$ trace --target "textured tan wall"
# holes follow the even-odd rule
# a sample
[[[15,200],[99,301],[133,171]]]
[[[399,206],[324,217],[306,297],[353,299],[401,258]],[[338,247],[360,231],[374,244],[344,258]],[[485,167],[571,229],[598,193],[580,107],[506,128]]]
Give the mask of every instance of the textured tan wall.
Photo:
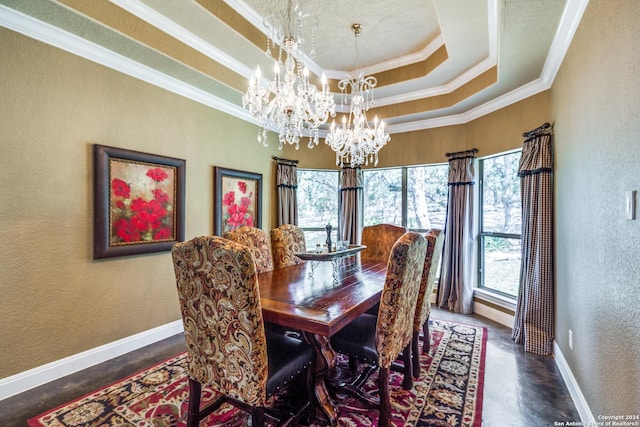
[[[256,141],[256,127],[182,97],[4,29],[0,29],[0,118],[0,325],[0,379],[176,320],[180,318],[171,258],[168,252],[93,261],[92,257],[93,227],[92,144],[96,143],[186,159],[186,238],[213,232],[213,166],[219,166],[263,173],[263,227],[271,227],[272,200],[269,193],[272,165],[271,156],[279,153],[275,147],[263,148]]]
[[[478,148],[480,157],[520,148],[522,144],[522,132],[536,128],[544,122],[552,122],[550,115],[550,92],[546,91],[465,124],[397,134],[392,134],[390,142],[380,150],[378,168],[439,163],[447,162],[446,153]],[[335,153],[321,140],[319,145],[310,150],[304,143],[298,151],[290,146],[283,149],[283,156],[290,159],[298,159],[300,168],[336,169]],[[372,168],[372,164],[364,168]]]
[[[640,3],[636,0],[591,0],[551,91],[555,128],[556,241],[555,245],[557,341],[596,419],[600,415],[637,415],[640,407],[640,220],[626,220],[624,216],[624,190],[640,190],[640,78],[640,33],[637,26],[640,19]],[[568,347],[568,329],[573,331],[574,350]]]

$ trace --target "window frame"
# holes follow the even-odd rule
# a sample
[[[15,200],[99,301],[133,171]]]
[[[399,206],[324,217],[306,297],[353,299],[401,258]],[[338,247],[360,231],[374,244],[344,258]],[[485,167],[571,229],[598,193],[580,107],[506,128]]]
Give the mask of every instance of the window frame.
[[[441,163],[436,163],[428,164],[393,167],[367,169],[363,170],[363,174],[369,171],[394,170],[401,169],[401,224],[394,224],[405,228],[409,231],[413,231],[421,233],[426,233],[430,229],[408,228],[408,181],[409,169],[411,168],[432,167],[447,166],[446,162]],[[364,219],[366,215],[366,206],[364,206],[363,223],[367,223]],[[448,187],[448,184],[445,180],[444,187]],[[442,229],[444,232],[444,223]],[[366,178],[365,180],[365,188],[366,186]]]
[[[478,186],[478,199],[477,222],[479,231],[477,235],[477,284],[476,289],[481,291],[482,294],[495,295],[501,300],[505,300],[508,302],[515,302],[517,298],[517,290],[515,295],[494,288],[486,285],[485,280],[485,238],[490,237],[508,239],[518,239],[522,245],[522,232],[519,234],[488,231],[484,231],[484,161],[494,158],[522,152],[522,148],[518,148],[480,158],[477,159],[476,169]]]
[[[336,215],[336,227],[332,229],[332,233],[338,233],[338,230],[340,230],[340,190],[339,192],[340,184],[340,170],[330,169],[308,168],[297,168],[297,173],[301,171],[311,171],[327,173],[335,173],[337,176],[336,180],[337,182],[338,191],[336,193],[336,204],[337,208]],[[298,214],[298,226],[305,232],[326,232],[326,226],[318,227],[305,227],[300,224],[300,217]],[[298,187],[300,182],[299,176],[297,176],[298,182]],[[299,211],[299,206],[297,208]]]

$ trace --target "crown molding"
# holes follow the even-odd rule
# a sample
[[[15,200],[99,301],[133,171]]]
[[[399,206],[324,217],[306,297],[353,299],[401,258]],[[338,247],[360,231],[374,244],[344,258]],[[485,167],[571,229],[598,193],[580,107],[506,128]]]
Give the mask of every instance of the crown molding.
[[[256,123],[249,113],[241,107],[144,65],[64,30],[0,4],[0,25],[27,36],[99,64],[172,92],[249,122]]]
[[[166,17],[139,0],[110,0],[110,2],[116,5],[178,40],[193,48],[215,61],[248,79],[252,76],[253,70],[226,53],[207,42]]]
[[[172,92],[254,124],[256,120],[242,107],[178,80],[80,37],[4,5],[0,5],[0,25],[40,41]],[[548,55],[540,78],[463,113],[387,126],[386,131],[392,134],[466,123],[550,88],[568,49],[589,0],[568,0]],[[181,27],[153,11],[138,0],[112,0],[117,4],[164,31],[195,47],[200,51],[243,75],[251,76],[252,71]],[[495,63],[495,59],[490,56],[447,85],[379,99],[375,102],[381,106],[408,101],[450,92],[474,76],[479,74]],[[246,4],[238,0],[224,0],[232,7],[237,8],[247,18]],[[489,0],[491,18],[497,11],[496,0]],[[497,38],[497,33],[490,37]]]
[[[426,60],[430,56],[445,43],[444,36],[440,34],[420,51],[386,61],[359,69],[364,74],[374,74],[409,65]],[[267,31],[261,16],[245,2],[241,0],[223,0],[227,5],[235,10],[256,28],[266,35]],[[497,0],[487,0],[488,6],[489,56],[495,60],[497,56],[497,43],[498,37],[497,24],[498,20],[497,16],[498,12]],[[342,70],[324,70],[307,55],[306,53],[302,52],[303,60],[308,69],[316,75],[320,75],[324,72],[327,78],[341,80],[348,71]]]
[[[406,92],[381,98],[377,98],[375,102],[377,106],[383,106],[396,104],[435,96],[444,95],[452,92],[461,87],[475,78],[481,75],[496,65],[495,61],[490,58],[486,58],[478,63],[450,82],[444,85],[427,88],[410,92]]]
[[[567,0],[567,2],[551,46],[541,74],[541,78],[546,81],[550,82],[549,86],[551,86],[569,48],[589,1],[590,0]]]
[[[391,134],[409,132],[444,126],[464,124],[493,112],[501,109],[548,89],[550,85],[540,79],[537,79],[510,92],[469,110],[463,113],[436,118],[414,121],[409,123],[386,126],[385,130]]]
[[[360,68],[356,71],[365,75],[375,74],[383,72],[405,66],[424,61],[445,44],[444,37],[440,33],[435,39],[419,52],[412,53],[404,56],[395,58],[365,67]],[[356,70],[351,70],[347,71],[341,70],[325,70],[324,72],[327,77],[333,79],[343,79],[345,74],[354,74]],[[320,68],[317,64],[313,63],[314,66]]]
[[[421,120],[405,124],[389,125],[385,128],[390,134],[423,130],[436,127],[452,125],[464,124],[532,96],[550,88],[560,67],[578,27],[589,0],[568,0],[555,36],[553,40],[540,78],[535,80],[470,110],[464,113],[437,118]]]

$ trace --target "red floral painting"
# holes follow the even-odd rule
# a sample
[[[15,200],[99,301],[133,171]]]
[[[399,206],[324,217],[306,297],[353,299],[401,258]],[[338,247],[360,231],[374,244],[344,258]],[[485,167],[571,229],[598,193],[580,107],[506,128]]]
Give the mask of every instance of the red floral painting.
[[[173,240],[175,239],[174,226],[174,208],[173,203],[175,187],[175,168],[116,160],[111,160],[110,203],[110,245]]]
[[[255,182],[241,179],[229,178],[225,178],[223,184],[223,198],[222,203],[223,215],[222,220],[223,224],[223,232],[227,232],[244,225],[253,227],[255,224],[255,211],[256,207],[255,198]]]
[[[260,197],[262,176],[258,174],[216,167],[215,172],[216,177],[215,190],[216,207],[215,208],[216,215],[215,234],[220,235],[242,226],[260,227],[261,201]]]
[[[184,240],[185,230],[185,201],[186,161],[181,159],[94,144],[94,239],[93,258],[97,259],[123,256],[162,251],[169,251],[176,242]]]

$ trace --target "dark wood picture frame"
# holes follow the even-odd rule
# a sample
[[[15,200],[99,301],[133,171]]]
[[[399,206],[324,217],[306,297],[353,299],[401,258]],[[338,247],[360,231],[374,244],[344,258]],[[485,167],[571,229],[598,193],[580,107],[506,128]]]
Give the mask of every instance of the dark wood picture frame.
[[[249,225],[261,229],[262,195],[262,174],[254,173],[219,167],[214,167],[214,234],[220,236],[225,232],[236,228],[242,225]]]
[[[185,240],[185,160],[94,144],[94,259],[106,258],[170,250],[174,243]]]

